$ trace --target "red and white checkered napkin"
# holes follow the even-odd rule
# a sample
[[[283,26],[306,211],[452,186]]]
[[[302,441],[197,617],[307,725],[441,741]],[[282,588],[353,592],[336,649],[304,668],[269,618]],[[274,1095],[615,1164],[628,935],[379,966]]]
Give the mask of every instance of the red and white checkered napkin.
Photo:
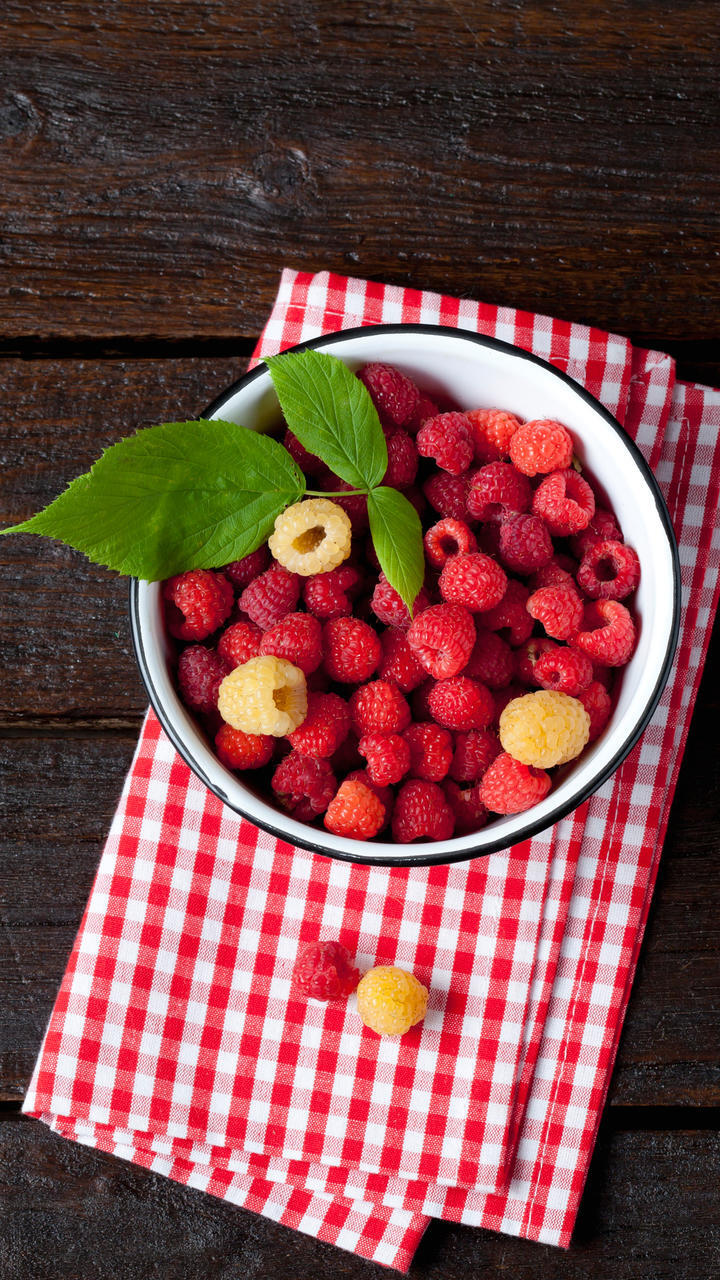
[[[680,541],[684,594],[682,639],[675,670],[653,722],[618,774],[580,810],[534,841],[468,864],[420,869],[352,867],[291,848],[242,821],[205,790],[175,753],[151,714],[146,721],[24,1106],[67,1137],[115,1153],[390,1266],[405,1270],[430,1216],[450,1218],[561,1244],[568,1243],[614,1056],[717,596],[720,394],[676,384],[670,358],[633,349],[625,339],[551,319],[354,280],[286,271],[257,358],[316,334],[359,324],[422,321],[466,327],[528,347],[570,373],[627,423],[664,486]],[[432,992],[427,1020],[400,1041],[384,1041],[362,1027],[352,1008],[296,1000],[289,979],[299,941],[338,936],[362,964],[397,963],[416,972]]]

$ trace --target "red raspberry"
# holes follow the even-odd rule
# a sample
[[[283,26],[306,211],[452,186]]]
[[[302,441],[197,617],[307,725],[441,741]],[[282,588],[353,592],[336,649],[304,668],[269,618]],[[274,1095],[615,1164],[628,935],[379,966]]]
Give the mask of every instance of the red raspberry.
[[[382,652],[379,639],[372,627],[367,623],[355,617],[341,617],[327,622],[323,629],[324,664],[327,675],[333,680],[343,683],[359,683],[368,679],[378,666]]]
[[[491,812],[501,814],[513,814],[525,811],[541,801],[549,791],[551,784],[551,778],[544,770],[522,764],[503,751],[492,763],[480,783],[480,799]]]
[[[500,526],[499,537],[499,555],[505,567],[515,572],[525,575],[541,568],[551,560],[553,555],[553,543],[546,525],[540,517],[527,514],[518,514],[507,517]]]
[[[412,485],[416,477],[418,468],[418,453],[412,438],[405,430],[394,430],[386,436],[386,440],[388,455],[388,467],[382,481],[384,485],[396,488],[400,490],[406,490]]]
[[[575,698],[591,683],[593,673],[592,664],[589,658],[578,650],[557,646],[552,651],[541,654],[534,666],[534,677],[541,688],[564,693]]]
[[[415,722],[426,722],[432,720],[432,715],[429,708],[428,702],[429,694],[435,683],[432,679],[427,679],[424,684],[420,686],[414,691],[411,699],[412,717]]]
[[[477,546],[475,537],[468,525],[462,520],[445,518],[432,526],[424,535],[424,544],[427,561],[436,569],[442,569],[450,557],[475,551]]]
[[[468,412],[467,416],[473,428],[475,459],[482,464],[508,458],[511,438],[520,425],[520,421],[514,414],[498,409],[476,409]]]
[[[223,574],[201,569],[192,570],[168,579],[163,586],[163,596],[166,602],[166,618],[169,632],[178,639],[193,641],[203,640],[212,633],[226,620],[232,610],[234,598],[231,584]]]
[[[514,659],[513,652],[507,643],[496,633],[476,623],[476,642],[463,674],[478,680],[492,689],[501,688],[509,684],[514,672]]]
[[[590,718],[590,732],[588,743],[592,743],[598,738],[605,727],[610,717],[612,707],[610,695],[600,682],[593,681],[577,695]]]
[[[343,776],[352,770],[358,770],[363,763],[357,748],[357,737],[352,728],[331,759],[332,767],[337,776]]]
[[[439,468],[457,477],[467,470],[473,459],[473,428],[464,413],[450,412],[440,414],[426,421],[421,428],[416,438],[417,449],[420,455],[435,460]]]
[[[513,464],[526,476],[535,476],[570,467],[573,455],[573,443],[571,435],[563,425],[553,420],[540,419],[526,422],[515,431],[510,442],[510,457]]]
[[[489,816],[488,811],[480,798],[481,786],[478,782],[472,786],[460,787],[454,780],[446,779],[443,784],[443,790],[455,817],[455,830],[457,834],[464,834],[481,829],[486,823]]]
[[[508,581],[507,589],[500,603],[493,608],[483,612],[478,620],[483,625],[493,631],[508,631],[510,644],[517,647],[530,637],[533,627],[533,620],[526,608],[529,593],[526,587],[515,578]]]
[[[564,585],[574,585],[573,576],[574,565],[568,556],[553,555],[553,559],[535,572],[528,580],[528,586],[532,592],[544,587]],[[571,568],[566,567],[568,564]]]
[[[409,744],[398,734],[389,734],[373,733],[360,738],[358,745],[359,752],[367,761],[367,770],[371,780],[380,786],[387,786],[399,782],[409,769],[411,756]]]
[[[255,551],[239,560],[234,561],[224,567],[223,572],[231,581],[236,590],[240,591],[265,570],[270,560],[270,553],[265,543]]]
[[[409,627],[411,619],[407,607],[397,591],[391,586],[383,572],[381,572],[371,600],[371,609],[380,622],[393,627],[405,630]],[[417,616],[430,603],[425,588],[421,589],[414,603],[413,616]]]
[[[596,507],[594,515],[588,526],[570,540],[570,546],[573,554],[578,560],[582,559],[589,548],[597,542],[606,541],[623,542],[623,536],[613,513],[603,508]]]
[[[427,507],[427,502],[422,492],[414,485],[404,491],[407,499],[414,507],[417,512],[419,517],[423,520]]]
[[[448,730],[432,723],[412,724],[404,730],[402,735],[409,747],[411,757],[409,771],[411,776],[435,782],[441,781],[448,772],[453,759],[453,738]]]
[[[216,752],[220,761],[232,770],[243,770],[259,768],[268,764],[272,757],[276,739],[269,735],[248,734],[236,729],[225,723],[221,727],[215,737]]]
[[[260,646],[260,654],[268,654],[285,659],[301,669],[307,676],[319,667],[323,656],[321,623],[310,613],[291,613],[268,629],[264,634]]]
[[[401,691],[406,694],[419,686],[426,679],[427,673],[408,644],[405,632],[395,628],[390,628],[380,636],[383,654],[377,675],[382,679],[396,684]]]
[[[403,845],[418,839],[435,840],[449,840],[454,832],[454,814],[439,784],[422,780],[411,779],[403,784],[397,796],[393,813],[392,830],[394,841]]]
[[[515,683],[512,684],[501,690],[495,691],[494,695],[495,709],[495,713],[493,719],[493,724],[497,724],[503,711],[509,702],[525,694],[527,690]]]
[[[532,499],[532,491],[528,480],[509,464],[502,462],[495,462],[481,468],[472,474],[467,499],[467,509],[471,517],[479,520],[500,522],[512,514],[523,513],[529,510]]]
[[[457,604],[442,604],[427,608],[414,619],[407,634],[408,643],[426,670],[438,680],[455,675],[466,665],[474,646],[476,634],[473,619],[468,610]]]
[[[589,524],[595,509],[594,495],[588,483],[573,468],[555,472],[543,480],[533,495],[532,508],[533,513],[543,518],[553,536],[565,536],[579,532]]]
[[[337,835],[358,840],[370,839],[379,833],[385,822],[385,808],[375,791],[368,785],[360,781],[351,781],[346,779],[340,786],[336,794],[330,803],[324,818],[324,824],[328,830]]]
[[[420,392],[418,403],[414,414],[411,420],[405,424],[405,429],[414,437],[427,419],[437,416],[440,411],[438,405],[428,396],[424,393]]]
[[[439,581],[439,589],[442,596],[448,603],[462,604],[473,613],[489,609],[500,603],[507,589],[507,578],[502,568],[490,557],[481,552],[471,552],[451,557],[443,569]]]
[[[542,588],[531,595],[527,602],[527,609],[530,616],[540,621],[545,631],[552,639],[567,640],[577,632],[582,624],[583,612],[582,602],[574,587],[562,585],[558,587]]]
[[[460,675],[438,681],[430,692],[428,702],[432,716],[437,723],[453,730],[464,731],[475,729],[483,729],[493,720],[495,712],[495,704],[493,696],[487,687],[465,675]]]
[[[356,769],[346,775],[345,782],[358,781],[364,783],[378,798],[384,807],[385,813],[381,829],[390,824],[394,802],[394,793],[391,786],[380,786],[371,779],[366,769]]]
[[[345,495],[347,491],[355,487],[328,471],[322,473],[318,481],[320,488],[332,497],[332,501],[336,503],[345,511],[351,522],[353,535],[360,535],[368,529],[369,523],[367,504],[367,497],[363,495]]]
[[[467,501],[470,479],[467,473],[457,476],[452,476],[447,473],[439,472],[430,477],[423,485],[423,493],[432,508],[444,517],[462,520],[467,517]]]
[[[299,954],[294,967],[292,981],[294,987],[307,997],[327,1001],[348,997],[357,987],[360,977],[359,971],[353,964],[350,952],[338,941],[319,941],[305,945]]]
[[[376,680],[356,690],[350,700],[350,710],[355,731],[362,737],[373,734],[398,734],[410,723],[410,708],[405,698],[395,685],[385,680]]]
[[[420,393],[411,379],[393,366],[377,362],[373,362],[364,366],[357,375],[366,387],[382,420],[397,427],[403,427],[413,419],[419,407]]]
[[[347,703],[336,693],[313,692],[308,695],[308,707],[305,719],[296,729],[287,736],[292,747],[304,755],[327,758],[333,756],[347,736],[350,728],[350,711]]]
[[[305,582],[303,592],[304,600],[307,608],[315,617],[324,621],[343,616],[349,616],[352,612],[352,600],[362,587],[362,577],[359,571],[350,565],[344,564],[330,571],[309,577]]]
[[[288,428],[284,434],[282,443],[301,470],[307,476],[320,476],[326,467],[323,461],[316,455],[307,450],[293,433]]]
[[[539,687],[539,682],[535,673],[535,666],[540,657],[547,653],[553,654],[558,647],[553,640],[546,637],[532,637],[515,651],[514,658],[516,676],[522,683],[532,687]]]
[[[280,763],[271,780],[271,786],[280,805],[300,821],[311,822],[326,810],[337,789],[337,783],[330,764],[325,758],[306,756],[293,749]]]
[[[577,631],[571,641],[572,647],[580,650],[595,662],[611,667],[623,666],[628,662],[636,644],[636,628],[628,609],[618,601],[600,600],[586,607]]]
[[[240,596],[239,606],[261,629],[266,630],[295,609],[300,595],[301,579],[299,575],[291,573],[278,563],[273,563],[269,568],[246,587]]]
[[[598,598],[620,600],[631,594],[636,588],[640,579],[640,563],[637,555],[632,548],[618,542],[608,540],[594,543],[586,552],[578,570],[577,583],[587,596],[593,599]]]
[[[193,645],[185,649],[178,658],[177,677],[180,695],[186,706],[193,710],[208,714],[217,708],[219,686],[232,667],[218,653],[198,645]]]
[[[241,619],[228,627],[220,636],[217,647],[218,654],[222,657],[233,667],[243,664],[260,653],[260,644],[263,634],[262,630],[253,621]]]
[[[598,682],[609,692],[613,683],[614,674],[612,669],[604,665],[593,663],[593,681]]]
[[[454,755],[449,771],[450,777],[459,782],[474,782],[479,780],[502,750],[497,734],[488,730],[473,730],[456,734]]]

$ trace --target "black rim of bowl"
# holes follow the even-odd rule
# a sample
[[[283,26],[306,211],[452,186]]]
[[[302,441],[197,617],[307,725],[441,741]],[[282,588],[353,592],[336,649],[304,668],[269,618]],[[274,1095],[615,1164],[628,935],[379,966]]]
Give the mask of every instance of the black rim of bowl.
[[[614,416],[585,388],[544,359],[504,341],[461,329],[427,324],[391,324],[351,328],[310,339],[288,349],[293,352],[327,346],[363,336],[400,333],[413,333],[439,337],[450,336],[523,359],[549,371],[595,409],[622,440],[648,484],[670,547],[673,566],[673,624],[660,674],[642,714],[616,753],[600,773],[568,801],[541,819],[529,822],[509,842],[503,837],[476,850],[445,851],[441,845],[437,853],[395,858],[364,855],[374,847],[359,841],[361,851],[356,855],[321,846],[310,838],[311,827],[307,838],[291,836],[280,827],[247,812],[229,799],[223,791],[209,780],[188,749],[163,706],[150,674],[139,623],[139,579],[130,581],[130,615],[132,639],[139,670],[153,709],[163,729],[183,760],[208,788],[233,811],[286,843],[299,845],[319,855],[357,864],[406,867],[449,864],[485,856],[517,845],[552,826],[577,808],[601,787],[616,770],[636,744],[654,713],[670,673],[679,635],[681,592],[679,555],[673,527],[665,501],[656,479],[635,443]],[[202,416],[207,418],[215,414],[239,391],[267,372],[266,366],[262,362],[233,383],[208,406]]]

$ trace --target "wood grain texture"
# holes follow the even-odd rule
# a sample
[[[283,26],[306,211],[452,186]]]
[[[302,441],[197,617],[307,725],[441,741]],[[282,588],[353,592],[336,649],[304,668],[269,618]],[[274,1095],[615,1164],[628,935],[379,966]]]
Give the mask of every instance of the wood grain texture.
[[[145,6],[64,0],[52,6],[9,0],[4,13],[0,90],[0,151],[5,159],[0,205],[2,255],[0,334],[169,337],[255,335],[267,315],[281,265],[333,270],[537,309],[660,340],[720,338],[717,276],[720,180],[714,4],[709,0],[654,4],[651,14],[634,0],[583,5],[461,0],[328,6],[313,0],[251,0],[239,10],[222,0]]]

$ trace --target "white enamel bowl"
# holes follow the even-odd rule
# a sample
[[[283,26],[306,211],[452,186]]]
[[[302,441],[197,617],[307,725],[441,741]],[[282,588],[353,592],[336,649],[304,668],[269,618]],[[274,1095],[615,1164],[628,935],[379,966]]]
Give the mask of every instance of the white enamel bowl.
[[[676,643],[679,620],[679,570],[676,545],[668,513],[656,482],[633,443],[609,413],[579,385],[543,361],[507,344],[454,329],[420,325],[361,328],[330,335],[303,345],[334,353],[355,370],[370,360],[396,364],[429,392],[446,392],[462,407],[503,406],[523,418],[557,418],[572,430],[581,463],[606,494],[628,542],[639,554],[643,574],[633,607],[640,623],[637,649],[622,675],[611,721],[599,740],[564,772],[544,801],[526,813],[493,819],[483,830],[441,843],[394,844],[390,841],[365,843],[342,838],[293,820],[261,797],[220,763],[175,692],[161,613],[160,584],[134,580],[131,587],[131,624],[137,659],[153,708],[180,754],[200,779],[232,809],[287,841],[330,856],[359,862],[410,865],[461,860],[506,848],[552,825],[593,793],[621,763],[650,719],[668,676]],[[257,430],[271,430],[280,415],[269,375],[263,365],[239,380],[215,401],[206,413]]]

